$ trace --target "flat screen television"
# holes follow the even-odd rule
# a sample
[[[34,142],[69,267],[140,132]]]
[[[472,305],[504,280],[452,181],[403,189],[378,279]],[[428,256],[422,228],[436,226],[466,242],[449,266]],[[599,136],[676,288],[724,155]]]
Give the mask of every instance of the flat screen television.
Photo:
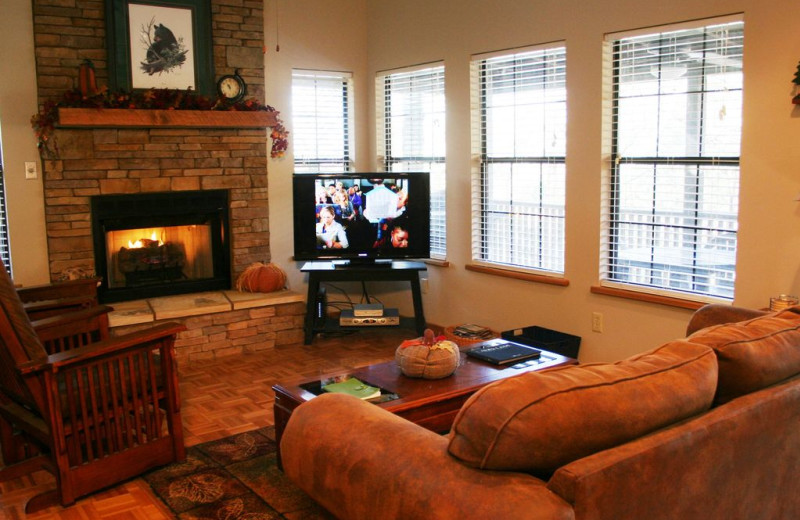
[[[352,263],[360,262],[367,264],[382,260],[421,259],[430,257],[430,178],[428,172],[383,172],[371,173],[295,174],[293,178],[294,236],[294,260],[346,260]]]

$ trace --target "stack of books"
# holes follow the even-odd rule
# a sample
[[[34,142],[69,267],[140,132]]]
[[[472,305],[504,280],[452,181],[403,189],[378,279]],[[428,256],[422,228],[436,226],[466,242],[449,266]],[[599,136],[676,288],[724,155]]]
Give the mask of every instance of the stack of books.
[[[474,340],[487,340],[495,337],[495,333],[491,330],[483,326],[472,324],[464,324],[456,327],[452,330],[452,334],[465,339]]]
[[[380,388],[374,387],[362,382],[355,378],[350,378],[340,382],[331,383],[324,385],[322,389],[327,392],[343,393],[357,397],[364,400],[376,398],[381,396]]]

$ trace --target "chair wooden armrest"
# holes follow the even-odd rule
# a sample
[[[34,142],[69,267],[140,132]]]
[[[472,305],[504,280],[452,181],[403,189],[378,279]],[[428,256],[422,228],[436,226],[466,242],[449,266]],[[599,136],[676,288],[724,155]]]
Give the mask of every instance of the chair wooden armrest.
[[[154,348],[154,344],[165,339],[169,339],[187,329],[184,325],[174,322],[168,322],[142,330],[123,335],[102,340],[71,349],[50,354],[46,359],[19,364],[18,369],[23,375],[29,375],[51,369],[58,371],[74,365],[84,364],[96,358],[105,358],[123,355],[130,351]]]
[[[55,329],[61,326],[67,326],[71,323],[86,321],[87,319],[91,319],[97,316],[106,315],[114,308],[104,305],[99,305],[89,308],[81,309],[43,318],[36,320],[31,320],[32,325],[39,335],[42,331],[46,331],[51,329]]]
[[[97,305],[96,299],[89,296],[77,296],[64,298],[47,300],[40,300],[22,304],[24,309],[31,320],[37,320],[56,315]]]
[[[96,298],[99,279],[95,278],[82,279],[25,287],[17,288],[17,293],[23,303],[27,303],[45,300],[54,300],[66,298],[89,296]]]
[[[97,287],[98,279],[92,278],[27,287],[18,288],[17,293],[23,303],[23,307],[31,320],[35,320],[62,313],[97,305]]]
[[[108,338],[110,334],[107,314],[113,309],[107,306],[101,305],[52,316],[31,322],[33,328],[48,354],[52,354],[80,347],[87,344],[97,342]]]
[[[52,366],[56,369],[62,369],[80,363],[85,363],[96,358],[121,355],[131,350],[153,348],[154,344],[165,338],[169,338],[187,329],[184,325],[173,322],[170,322],[154,326],[150,328],[111,338],[74,349],[50,355],[47,360],[47,364]]]

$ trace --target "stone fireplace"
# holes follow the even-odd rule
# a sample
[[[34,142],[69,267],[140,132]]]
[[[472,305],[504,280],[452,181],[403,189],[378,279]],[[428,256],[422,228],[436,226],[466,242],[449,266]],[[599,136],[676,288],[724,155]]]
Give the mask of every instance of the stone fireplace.
[[[255,121],[255,113],[166,110],[172,114],[149,117],[149,123],[132,123],[134,110],[117,108],[118,120],[102,116],[101,111],[91,112],[90,123],[71,127],[64,117],[49,144],[55,155],[43,158],[43,179],[50,276],[55,281],[72,268],[99,271],[113,300],[119,296],[109,291],[129,288],[125,275],[105,266],[127,245],[129,238],[115,235],[133,225],[138,231],[130,238],[133,246],[138,239],[156,251],[135,252],[133,261],[160,263],[185,255],[183,268],[132,276],[130,286],[152,285],[161,276],[167,286],[187,278],[211,279],[227,288],[250,263],[270,261],[267,183],[268,131],[273,122]],[[135,299],[115,304],[110,317],[114,333],[121,334],[165,320],[178,321],[188,328],[178,335],[175,345],[179,362],[267,349],[302,341],[305,306],[302,295],[284,291],[263,295],[233,291],[207,291],[160,298]],[[39,103],[60,101],[67,90],[79,87],[78,66],[87,58],[94,63],[98,86],[109,86],[104,3],[91,2],[82,4],[32,0]],[[228,195],[224,211],[228,221],[219,240],[227,245],[227,275],[218,272],[225,260],[192,260],[201,264],[188,267],[187,241],[196,241],[202,258],[206,241],[214,245],[213,219],[180,220],[176,223],[151,221],[149,209],[117,229],[102,230],[103,239],[116,245],[96,248],[92,206],[95,197],[124,197],[136,195],[188,194],[192,197],[220,191]],[[248,85],[248,94],[265,104],[263,10],[262,2],[232,3],[228,0],[211,0],[211,32],[214,79],[238,70]],[[176,313],[173,300],[189,300],[188,308]],[[161,248],[171,242],[182,242],[182,247],[162,253]],[[194,226],[200,228],[209,227],[188,235],[179,234]],[[188,112],[182,120],[176,114]]]
[[[102,265],[127,245],[143,238],[157,250],[160,242],[205,241],[211,229],[187,238],[162,228],[202,226],[216,227],[208,209],[176,221],[162,220],[155,213],[167,209],[181,215],[188,205],[199,209],[201,199],[221,193],[228,197],[219,218],[228,217],[227,234],[223,229],[220,241],[228,243],[228,277],[212,275],[211,280],[227,289],[241,272],[253,262],[270,260],[266,165],[266,128],[112,128],[57,128],[60,157],[44,163],[45,207],[48,236],[48,255],[52,278],[57,280],[66,269],[77,266],[98,271],[108,288],[115,312],[110,316],[114,333],[121,334],[165,320],[178,321],[188,328],[178,336],[175,344],[179,363],[272,348],[302,341],[305,310],[303,295],[285,291],[261,295],[236,291],[210,291],[198,287],[189,294],[152,298],[124,292],[122,297],[112,289],[126,289],[126,281]],[[128,202],[141,196],[147,201],[142,208],[119,215],[100,232],[93,232],[93,201]],[[132,236],[105,238],[106,231],[130,231],[130,225],[139,230]],[[100,245],[96,259],[95,241],[101,235],[114,246]],[[187,300],[187,305],[176,312],[175,300]],[[154,280],[150,277],[137,281],[148,287]],[[192,268],[202,279],[205,267]],[[164,285],[171,287],[177,280],[169,280]]]
[[[63,128],[56,131],[60,154],[58,159],[45,161],[44,176],[48,249],[51,277],[57,280],[66,269],[78,267],[95,271],[100,275],[111,301],[144,297],[140,291],[119,291],[119,273],[107,273],[106,233],[93,222],[93,203],[101,210],[101,200],[116,201],[136,195],[155,197],[158,202],[133,215],[123,212],[128,222],[113,221],[109,226],[124,229],[161,228],[154,219],[154,207],[169,213],[183,206],[194,206],[208,195],[223,192],[226,197],[225,210],[217,217],[218,238],[206,237],[228,246],[225,259],[217,256],[216,264],[211,267],[216,288],[230,288],[232,280],[251,263],[270,260],[266,173],[266,129],[228,128]],[[191,220],[202,220],[196,215],[185,216],[177,225],[192,225]],[[160,201],[170,193],[176,196],[173,201]],[[152,236],[136,237],[152,240]]]
[[[229,270],[232,279],[252,262],[269,260],[269,246],[266,174],[269,124],[238,124],[234,112],[216,112],[214,116],[229,120],[220,122],[206,111],[171,111],[175,112],[194,112],[192,121],[131,125],[130,121],[110,122],[92,114],[93,124],[81,127],[57,128],[50,146],[56,158],[42,161],[50,274],[52,279],[59,279],[66,269],[77,267],[95,269],[90,203],[93,196],[166,192],[228,190],[228,203],[230,259]],[[106,15],[103,3],[63,4],[46,0],[33,0],[33,22],[39,102],[60,101],[66,91],[79,87],[79,66],[86,58],[93,61],[99,87],[109,86]],[[227,0],[209,0],[211,7],[211,39],[214,82],[221,76],[238,70],[248,85],[248,94],[264,104],[264,6],[259,2],[233,4]],[[135,111],[119,109],[120,113]]]

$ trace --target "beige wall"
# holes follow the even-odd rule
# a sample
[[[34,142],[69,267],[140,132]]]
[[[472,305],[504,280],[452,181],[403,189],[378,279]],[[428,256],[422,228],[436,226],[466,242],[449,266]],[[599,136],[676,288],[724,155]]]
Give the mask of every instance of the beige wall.
[[[355,105],[354,111],[356,167],[360,170],[369,169],[370,153],[367,132],[367,118],[365,112],[368,85],[367,62],[367,0],[345,0],[337,2],[326,0],[304,0],[287,2],[283,0],[265,0],[266,80],[266,103],[276,106],[291,133],[291,79],[292,69],[345,71],[353,73]],[[293,160],[290,134],[289,152],[284,158],[269,160],[268,175],[270,218],[270,242],[273,261],[287,271],[289,288],[305,292],[305,278],[299,271],[300,264],[293,262],[292,186]],[[275,51],[279,39],[280,51]]]
[[[429,267],[430,291],[423,297],[428,320],[443,326],[472,320],[501,330],[535,324],[583,336],[582,361],[613,360],[647,349],[682,334],[690,311],[591,294],[588,289],[598,282],[602,109],[602,40],[606,33],[735,13],[745,13],[745,93],[740,222],[736,303],[752,307],[766,306],[771,295],[800,292],[800,204],[794,200],[800,190],[800,109],[790,104],[791,78],[800,57],[800,5],[794,0],[675,0],[671,2],[547,0],[403,0],[372,0],[368,2],[367,78],[355,76],[367,90],[357,89],[356,110],[369,136],[356,139],[359,151],[374,154],[373,79],[376,71],[441,60],[445,61],[447,102],[448,248],[449,268]],[[566,275],[571,284],[565,288],[513,280],[465,271],[464,265],[470,261],[470,168],[469,59],[472,54],[561,40],[566,41],[568,66],[568,150]],[[363,54],[347,28],[335,14],[324,20],[312,15],[323,1],[281,2],[281,74],[287,75],[291,66],[345,69],[360,65]],[[291,267],[291,226],[275,225],[279,216],[291,213],[288,161],[278,165],[270,164],[270,198],[274,259]],[[268,97],[283,107],[288,106],[288,83],[275,80],[275,61],[269,62]],[[591,312],[603,313],[606,332],[591,332]],[[409,297],[397,290],[385,299],[408,310]],[[343,50],[328,37],[335,31],[346,45]],[[345,13],[362,2],[337,3]],[[303,279],[294,271],[291,278],[296,289]],[[274,35],[274,25],[267,21],[267,35]],[[372,167],[369,156],[361,167]]]
[[[37,111],[31,4],[30,0],[3,0],[0,4],[0,48],[2,56],[0,60],[0,126],[10,241],[12,252],[12,269],[15,282],[25,285],[44,283],[49,281],[44,220],[41,173],[41,165],[33,131],[29,120]],[[36,180],[25,180],[24,165],[25,161],[36,161],[39,175]]]
[[[390,0],[266,0],[266,100],[280,110],[291,131],[291,68],[346,70],[355,73],[357,164],[362,171],[374,167],[373,80],[376,71],[444,59],[448,108],[448,268],[429,267],[430,291],[423,296],[427,319],[444,326],[471,320],[502,330],[535,324],[583,336],[581,361],[614,360],[646,349],[682,334],[690,311],[590,294],[589,289],[598,279],[602,110],[601,106],[602,42],[605,33],[740,12],[745,18],[745,77],[740,224],[736,303],[752,307],[766,306],[769,296],[785,293],[800,294],[800,204],[793,199],[800,193],[800,109],[790,104],[791,78],[800,57],[800,5],[794,0],[677,0],[655,3],[627,0],[592,2],[572,0],[405,0],[401,2]],[[470,261],[469,202],[469,59],[471,54],[559,40],[566,41],[568,62],[568,150],[566,275],[571,284],[565,288],[500,278],[466,271],[463,266]],[[27,120],[35,110],[30,33],[28,0],[2,0],[0,42],[5,58],[8,49],[28,48],[13,69],[0,76],[0,114],[9,177],[25,175],[12,171],[11,148],[23,161],[36,154]],[[273,260],[288,271],[291,288],[304,291],[304,279],[292,259],[291,153],[284,159],[270,160],[268,177],[270,190],[270,228]],[[11,183],[9,201],[20,201],[10,209],[13,233],[27,244],[13,249],[16,268],[46,273],[40,187],[35,181]],[[410,298],[400,289],[384,295],[387,302],[409,310]],[[605,333],[591,332],[591,312],[604,314]],[[11,125],[24,144],[8,142]],[[17,91],[23,100],[8,106],[8,96]],[[279,23],[280,53],[275,50]],[[22,71],[22,89],[14,83]]]

